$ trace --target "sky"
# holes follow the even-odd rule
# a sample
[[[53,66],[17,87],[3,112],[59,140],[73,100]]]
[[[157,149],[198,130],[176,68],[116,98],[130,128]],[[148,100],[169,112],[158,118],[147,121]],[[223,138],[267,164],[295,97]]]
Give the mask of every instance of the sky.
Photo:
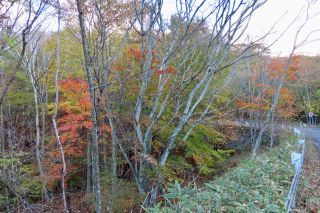
[[[267,47],[269,44],[274,43],[270,48],[272,55],[279,56],[284,56],[289,54],[293,48],[294,40],[297,30],[302,24],[306,17],[306,12],[307,0],[268,0],[265,4],[254,13],[247,30],[244,38],[257,39],[269,32],[272,27],[275,26],[271,33],[264,42]],[[306,38],[309,33],[315,30],[320,30],[320,15],[315,15],[318,12],[320,12],[320,1],[319,1],[311,6],[310,14],[315,16],[313,18],[309,19],[308,24],[304,25],[301,32],[298,37],[298,42],[300,42]],[[294,52],[307,55],[320,55],[320,41],[310,42],[310,41],[320,37],[320,31],[311,35],[308,39],[309,43],[302,46]],[[164,12],[167,17],[174,13],[175,9],[175,0],[164,0]],[[300,12],[300,16],[289,28],[288,27],[296,18]]]
[[[320,39],[320,14],[316,14],[320,12],[320,0],[311,5],[307,24],[303,24],[306,17],[306,10],[307,0],[268,0],[266,4],[258,10],[256,12],[253,16],[248,28],[247,32],[251,37],[256,38],[265,34],[276,22],[277,24],[272,33],[264,43],[268,44],[272,43],[276,38],[280,36],[284,29],[286,29],[299,13],[301,14],[298,18],[270,49],[273,55],[286,55],[290,53],[293,47],[295,37],[298,27],[303,26],[301,32],[298,36],[298,42],[302,41],[313,31],[319,30],[311,34],[307,42],[296,50],[297,53],[308,55],[320,55],[320,41],[315,41],[316,39]]]

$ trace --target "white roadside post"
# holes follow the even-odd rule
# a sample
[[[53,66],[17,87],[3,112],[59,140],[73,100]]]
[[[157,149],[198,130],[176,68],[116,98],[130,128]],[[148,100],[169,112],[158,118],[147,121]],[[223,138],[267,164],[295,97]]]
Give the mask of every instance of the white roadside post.
[[[304,136],[300,130],[296,128],[294,128],[294,132],[299,138],[298,142],[300,145],[302,149],[301,148],[301,153],[293,152],[291,154],[291,163],[294,165],[295,169],[295,173],[288,195],[285,206],[287,208],[287,212],[289,213],[294,211],[292,210],[295,206],[295,202],[296,194],[298,186],[300,179],[301,174],[303,165],[305,148],[305,141]]]

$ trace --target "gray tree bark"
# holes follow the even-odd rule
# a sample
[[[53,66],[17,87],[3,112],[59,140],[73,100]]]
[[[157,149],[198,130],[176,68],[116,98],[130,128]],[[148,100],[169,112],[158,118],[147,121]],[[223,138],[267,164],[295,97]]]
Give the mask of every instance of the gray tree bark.
[[[57,0],[58,20],[57,43],[57,50],[56,54],[57,62],[56,61],[57,65],[55,76],[55,104],[54,113],[52,117],[52,121],[55,135],[58,146],[60,151],[62,164],[61,179],[62,199],[64,207],[64,212],[68,213],[69,211],[66,198],[65,180],[66,174],[67,176],[67,171],[65,158],[64,149],[61,142],[59,132],[58,126],[56,120],[58,111],[59,97],[59,93],[58,86],[59,82],[60,62],[60,29],[61,11],[60,2],[61,1]]]
[[[98,124],[95,100],[94,82],[91,67],[91,63],[89,55],[85,25],[83,9],[83,2],[80,0],[76,0],[79,20],[79,25],[81,34],[83,51],[84,55],[85,64],[89,86],[90,98],[91,103],[92,107],[92,120],[93,124],[92,135],[92,172],[93,188],[95,199],[95,204],[96,212],[101,213],[101,195],[100,176],[99,163],[98,140],[98,132],[99,128]]]
[[[4,152],[5,141],[4,132],[4,120],[3,107],[1,104],[0,109],[0,141],[1,139],[0,144],[0,152]]]
[[[87,143],[86,150],[86,192],[89,193],[91,192],[91,170],[92,166],[91,165],[91,144],[89,143]],[[90,141],[90,137],[88,137],[88,141]]]
[[[41,151],[41,137],[40,135],[41,133],[39,121],[39,109],[38,98],[38,94],[34,80],[33,78],[32,83],[33,91],[34,95],[35,113],[35,118],[36,136],[36,140],[35,138],[36,144],[36,148],[35,146],[36,152],[36,158],[40,175],[40,176],[42,183],[42,193],[46,201],[47,199],[48,201],[48,196],[46,188],[46,183],[45,179],[44,170],[42,162]]]

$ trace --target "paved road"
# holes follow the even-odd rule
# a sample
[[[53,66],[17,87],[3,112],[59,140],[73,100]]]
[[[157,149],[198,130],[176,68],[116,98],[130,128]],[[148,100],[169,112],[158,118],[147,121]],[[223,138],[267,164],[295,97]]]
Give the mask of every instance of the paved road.
[[[299,128],[304,134],[306,137],[307,141],[311,141],[315,144],[318,149],[319,153],[319,159],[320,157],[320,127],[313,127],[309,128],[305,127],[300,127],[302,128]]]

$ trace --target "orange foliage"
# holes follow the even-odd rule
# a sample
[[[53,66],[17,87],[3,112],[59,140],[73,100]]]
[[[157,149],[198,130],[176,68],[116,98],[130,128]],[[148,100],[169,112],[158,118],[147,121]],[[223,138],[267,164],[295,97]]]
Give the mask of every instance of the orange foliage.
[[[268,80],[263,82],[259,82],[259,74],[256,67],[252,70],[253,72],[252,78],[250,80],[252,85],[254,85],[257,91],[261,91],[255,96],[251,97],[250,101],[237,100],[236,104],[237,107],[243,109],[252,109],[250,110],[265,112],[269,110],[272,104],[273,99],[274,95],[277,92],[278,86],[271,83],[275,80],[279,80],[281,75],[285,70],[286,74],[286,81],[295,81],[297,78],[297,72],[299,68],[299,56],[294,56],[289,66],[287,64],[289,59],[285,58],[273,58],[268,68]],[[284,86],[283,86],[280,92],[279,102],[276,107],[276,113],[281,117],[285,118],[289,118],[295,115],[296,111],[294,107],[294,98],[292,93]]]
[[[134,48],[130,48],[128,52],[129,54],[129,55],[133,56],[133,58],[137,60],[141,60],[143,56],[142,53],[142,51],[140,50],[138,50]],[[151,52],[153,59],[155,55],[155,52],[152,48]],[[145,51],[145,55],[147,52],[148,51]]]
[[[134,57],[134,59],[139,60],[143,59],[142,58],[142,54],[141,50],[133,49],[135,48],[130,48],[128,52],[129,54],[130,55]]]
[[[176,74],[177,70],[172,66],[168,66],[168,68],[162,70],[158,70],[157,73],[157,74],[161,75],[166,74]]]
[[[90,101],[90,97],[88,83],[84,80],[68,78],[59,82],[60,90],[59,117],[58,122],[58,126],[61,142],[63,146],[65,155],[68,173],[78,172],[82,170],[82,167],[79,163],[79,159],[84,158],[85,149],[90,137],[90,131],[93,126],[91,119],[91,114],[92,106]],[[46,146],[52,150],[48,153],[51,159],[47,164],[48,176],[53,178],[48,181],[48,185],[52,184],[60,178],[62,165],[61,158],[61,154],[55,140],[53,140]],[[109,128],[105,125],[101,125],[99,134],[109,132]]]
[[[161,70],[156,70],[157,65],[158,67],[159,62],[156,58],[156,54],[155,50],[152,50],[151,54],[152,54],[151,68],[154,72],[156,75],[171,74],[175,75],[177,72],[177,71],[174,67],[170,65],[166,68]],[[129,58],[133,60],[134,61],[138,61],[142,60],[143,56],[142,51],[134,48],[130,48],[128,52],[129,56]],[[119,69],[124,68],[120,66],[117,66],[116,69],[121,70]],[[146,55],[146,52],[145,53]]]
[[[270,78],[279,79],[281,75],[285,70],[286,74],[286,80],[293,81],[297,80],[297,72],[299,68],[300,64],[300,56],[293,56],[291,60],[291,63],[288,65],[288,59],[286,58],[273,58],[270,65],[269,69],[270,73]]]

